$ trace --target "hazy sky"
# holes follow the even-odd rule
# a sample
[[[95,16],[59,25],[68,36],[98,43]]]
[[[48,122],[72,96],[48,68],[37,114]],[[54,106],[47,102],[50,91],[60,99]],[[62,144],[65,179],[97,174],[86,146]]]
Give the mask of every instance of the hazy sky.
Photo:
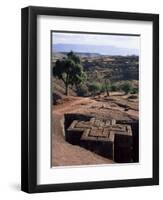
[[[57,44],[68,45],[68,44],[75,45],[94,45],[99,46],[97,45],[104,46],[114,46],[115,48],[128,49],[133,49],[138,51],[139,50],[140,40],[139,42],[140,38],[139,36],[134,36],[116,35],[112,35],[88,34],[70,33],[61,33],[53,32],[52,35],[52,43],[53,45]]]

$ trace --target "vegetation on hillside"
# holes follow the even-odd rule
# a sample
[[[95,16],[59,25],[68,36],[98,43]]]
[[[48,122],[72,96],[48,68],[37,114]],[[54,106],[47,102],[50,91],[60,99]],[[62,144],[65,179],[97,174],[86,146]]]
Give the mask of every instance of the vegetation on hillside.
[[[138,94],[138,56],[111,56],[113,57],[105,56],[100,56],[100,55],[92,57],[91,56],[83,57],[78,55],[73,52],[69,52],[66,56],[60,55],[53,63],[53,67],[54,83],[58,83],[58,86],[54,84],[54,91],[59,89],[62,84],[62,88],[65,88],[65,94],[68,95],[70,89],[72,95],[72,91],[78,96],[82,96],[84,97],[89,96],[93,96],[101,94],[110,95],[110,92],[122,92],[126,95],[130,93],[131,94]]]

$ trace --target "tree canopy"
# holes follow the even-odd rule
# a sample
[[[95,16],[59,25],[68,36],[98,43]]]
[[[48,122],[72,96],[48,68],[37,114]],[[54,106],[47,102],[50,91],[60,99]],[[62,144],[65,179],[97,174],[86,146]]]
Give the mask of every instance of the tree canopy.
[[[82,66],[80,58],[71,51],[71,52],[68,53],[66,58],[60,59],[62,60],[57,60],[54,67],[53,68],[53,76],[56,77],[57,77],[62,80],[65,86],[65,94],[68,95],[68,91],[70,84],[71,86],[75,85],[75,86],[80,84],[81,83],[86,79],[86,75],[83,70],[83,66]]]

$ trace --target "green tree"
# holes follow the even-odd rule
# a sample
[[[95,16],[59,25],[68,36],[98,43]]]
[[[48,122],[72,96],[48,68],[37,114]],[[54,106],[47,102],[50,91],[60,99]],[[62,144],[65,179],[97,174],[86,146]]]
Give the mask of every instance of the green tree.
[[[121,89],[126,93],[124,94],[127,94],[131,91],[132,87],[130,83],[129,82],[125,82],[121,85]]]
[[[60,59],[62,60],[57,60],[54,67],[53,68],[53,76],[56,77],[57,77],[62,80],[65,86],[65,94],[68,95],[69,91],[68,92],[70,84],[71,86],[80,84],[86,79],[86,75],[83,70],[83,66],[81,64],[80,58],[71,51],[71,52],[68,53],[66,58]]]

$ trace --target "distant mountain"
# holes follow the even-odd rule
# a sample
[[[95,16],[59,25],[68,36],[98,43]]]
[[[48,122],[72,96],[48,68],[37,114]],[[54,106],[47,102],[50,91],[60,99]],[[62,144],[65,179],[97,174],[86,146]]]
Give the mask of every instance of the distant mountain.
[[[75,50],[75,54],[81,57],[91,57],[100,56],[102,55],[98,53],[94,53],[82,52],[76,52]],[[59,53],[63,55],[67,55],[70,51],[65,52],[67,51],[63,52],[64,51],[60,52]],[[53,52],[54,53],[55,55],[55,52]],[[58,55],[58,51],[57,53]]]
[[[68,52],[73,51],[79,53],[83,53],[87,52],[89,55],[89,53],[93,54],[110,55],[120,55],[124,56],[129,55],[139,55],[139,53],[138,49],[136,49],[120,48],[113,46],[95,45],[76,44],[75,44],[53,44],[52,48],[53,52]]]

